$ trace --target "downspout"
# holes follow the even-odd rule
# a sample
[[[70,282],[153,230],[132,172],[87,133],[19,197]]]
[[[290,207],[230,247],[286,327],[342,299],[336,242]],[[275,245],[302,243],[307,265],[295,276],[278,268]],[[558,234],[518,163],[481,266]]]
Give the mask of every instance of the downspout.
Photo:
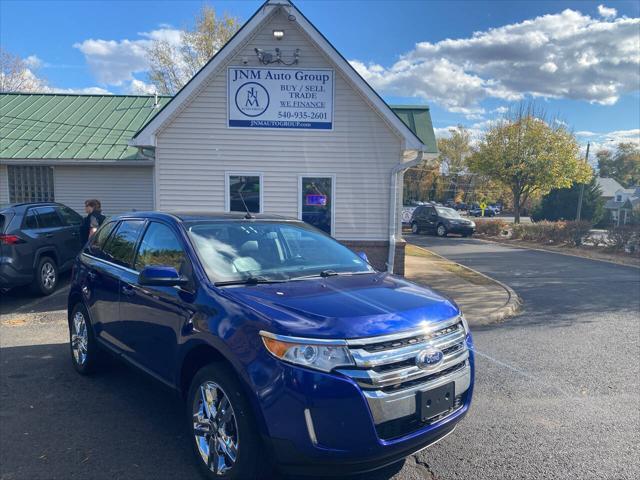
[[[397,212],[398,208],[397,201],[397,194],[398,174],[403,171],[422,162],[424,155],[424,153],[421,149],[417,154],[416,158],[408,162],[401,163],[394,166],[391,171],[390,181],[391,193],[389,219],[389,248],[387,264],[387,273],[393,273],[393,269],[395,260],[395,253],[397,238],[396,239],[397,229]]]

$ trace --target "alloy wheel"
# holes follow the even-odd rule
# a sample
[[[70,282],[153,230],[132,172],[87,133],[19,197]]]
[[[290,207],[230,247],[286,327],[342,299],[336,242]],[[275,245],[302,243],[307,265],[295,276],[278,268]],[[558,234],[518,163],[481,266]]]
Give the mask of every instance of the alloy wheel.
[[[444,236],[446,233],[446,229],[443,225],[439,225],[437,228],[437,234],[440,236]]]
[[[41,269],[41,274],[42,284],[47,291],[53,289],[56,283],[56,273],[55,268],[52,263],[47,261],[48,262],[43,263]]]
[[[411,227],[412,231],[412,233],[417,234],[418,232],[418,227],[416,223],[413,223]]]
[[[217,475],[224,475],[233,467],[236,461],[239,449],[239,438],[236,417],[233,409],[226,394],[219,385],[210,381],[201,384],[195,396],[193,407],[193,422],[194,438],[199,452],[208,469]]]
[[[81,311],[75,313],[72,324],[71,341],[71,345],[74,358],[78,365],[84,365],[87,360],[88,344],[88,334],[86,322],[84,315]]]

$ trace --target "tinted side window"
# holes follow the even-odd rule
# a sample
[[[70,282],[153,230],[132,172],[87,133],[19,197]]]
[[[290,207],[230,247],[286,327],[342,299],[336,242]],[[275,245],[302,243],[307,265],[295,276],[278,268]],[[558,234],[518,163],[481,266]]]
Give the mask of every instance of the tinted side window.
[[[110,222],[106,223],[93,235],[88,243],[87,251],[95,255],[96,254],[100,253],[105,243],[109,237],[114,228],[117,224],[117,222]]]
[[[38,221],[40,228],[50,228],[59,227],[63,226],[62,220],[53,207],[39,207],[35,209],[38,215]]]
[[[107,258],[111,261],[130,268],[136,244],[144,223],[142,220],[127,220],[120,223],[114,234],[110,236],[103,250]]]
[[[135,269],[139,271],[148,266],[154,265],[161,266],[170,266],[180,271],[185,259],[185,254],[182,245],[171,229],[166,225],[156,222],[152,222],[147,229],[141,242],[135,262]]]
[[[61,217],[66,225],[80,225],[82,222],[82,217],[76,212],[69,208],[64,206],[59,206],[61,207],[57,207],[58,212]]]
[[[34,209],[29,209],[26,214],[23,221],[23,225],[22,228],[25,229],[36,229],[38,228],[38,224],[37,215]]]

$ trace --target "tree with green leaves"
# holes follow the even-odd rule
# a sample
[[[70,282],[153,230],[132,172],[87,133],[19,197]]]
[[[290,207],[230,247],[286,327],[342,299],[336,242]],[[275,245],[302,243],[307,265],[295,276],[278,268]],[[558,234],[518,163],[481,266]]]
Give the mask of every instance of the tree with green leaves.
[[[581,184],[574,183],[570,188],[565,188],[553,189],[543,197],[540,203],[534,210],[532,217],[533,221],[544,220],[552,221],[565,220],[574,220],[576,217],[577,206],[579,199]],[[602,219],[604,215],[604,200],[601,195],[601,191],[594,176],[589,183],[585,185],[581,214],[581,219],[589,221],[593,224],[599,223]]]
[[[160,39],[154,40],[147,50],[147,59],[150,65],[149,80],[156,87],[158,94],[173,95],[185,85],[224,45],[237,31],[240,27],[239,19],[225,15],[221,18],[217,17],[214,8],[204,5],[195,20],[195,25],[191,28],[181,32],[181,40],[179,45]]]
[[[640,184],[640,149],[637,144],[629,143],[619,143],[615,152],[606,149],[598,151],[596,155],[598,164],[599,177],[613,178],[626,187],[636,186]]]
[[[509,188],[513,197],[515,217],[514,222],[519,224],[521,206],[533,195],[544,194],[555,188],[568,188],[575,182],[588,182],[592,174],[591,168],[580,158],[578,144],[573,134],[567,130],[562,122],[547,122],[543,112],[538,111],[533,104],[526,106],[522,105],[516,110],[497,122],[487,130],[481,140],[477,151],[468,161],[469,169],[478,174],[485,175]]]

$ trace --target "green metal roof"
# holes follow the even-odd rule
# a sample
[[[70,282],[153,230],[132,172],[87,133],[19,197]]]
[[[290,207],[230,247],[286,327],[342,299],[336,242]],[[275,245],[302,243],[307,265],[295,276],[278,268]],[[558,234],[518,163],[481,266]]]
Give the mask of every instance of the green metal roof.
[[[158,106],[154,109],[154,96],[112,95],[35,94],[9,94],[0,94],[0,159],[117,160],[140,160],[138,149],[128,146],[128,141],[156,115],[171,98],[167,96],[158,97]],[[418,137],[426,145],[428,153],[437,153],[437,147],[429,110],[426,106],[397,106],[390,107],[396,114]]]
[[[417,136],[426,147],[426,153],[438,153],[437,144],[430,114],[429,107],[422,105],[391,105],[390,107],[396,114]]]
[[[0,94],[0,159],[46,159],[139,160],[138,149],[127,145],[137,130],[158,112],[161,106],[168,102],[171,97],[158,97],[159,108],[153,108],[154,96],[37,94]]]

